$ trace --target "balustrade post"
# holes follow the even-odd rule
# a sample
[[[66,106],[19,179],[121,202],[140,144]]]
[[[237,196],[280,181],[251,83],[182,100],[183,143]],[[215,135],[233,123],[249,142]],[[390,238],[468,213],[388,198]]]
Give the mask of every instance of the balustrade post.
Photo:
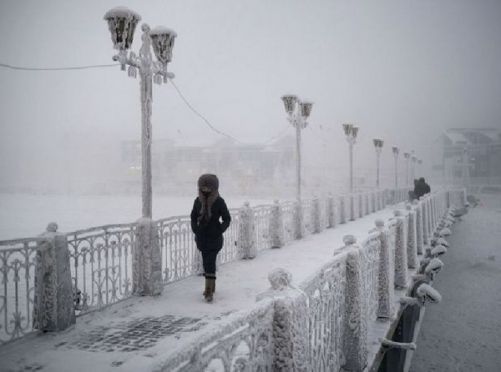
[[[312,215],[313,233],[320,233],[322,230],[321,222],[320,209],[320,203],[319,198],[315,197],[312,201],[312,209],[311,211]]]
[[[407,280],[408,272],[406,238],[405,224],[405,220],[400,210],[394,211],[396,226],[395,249],[395,275],[394,282],[395,288],[402,289],[407,287]]]
[[[239,258],[244,259],[254,259],[257,255],[257,246],[255,229],[255,225],[254,212],[250,206],[249,202],[245,202],[243,206],[239,209],[239,220],[238,233],[237,246],[238,254]]]
[[[39,236],[44,239],[37,244],[34,284],[33,321],[33,328],[43,331],[61,331],[76,323],[75,312],[68,244],[66,235],[57,232],[57,223],[49,223],[45,232]]]
[[[389,320],[391,317],[394,292],[393,273],[390,272],[391,268],[389,238],[389,231],[385,228],[384,221],[380,219],[375,220],[376,229],[379,233],[380,246],[378,280],[378,299],[377,318],[380,320]]]
[[[417,246],[417,241],[416,216],[416,212],[411,204],[407,204],[406,208],[408,212],[407,221],[408,221],[407,228],[407,260],[408,268],[414,269],[418,267]]]
[[[335,205],[334,199],[330,193],[327,199],[326,211],[327,217],[328,228],[334,228],[336,224]]]
[[[358,217],[361,218],[363,217],[363,204],[362,193],[360,193],[357,195],[358,203],[358,208],[359,210]]]
[[[416,248],[417,254],[422,255],[423,253],[423,222],[422,203],[416,200],[414,201],[416,208]]]
[[[302,203],[299,201],[295,201],[294,210],[294,219],[293,223],[294,227],[294,238],[297,240],[302,239],[305,233],[304,229],[304,225],[303,210]]]
[[[368,352],[367,347],[367,329],[366,304],[362,286],[363,286],[361,265],[360,248],[356,243],[356,238],[351,235],[347,235],[342,238],[345,245],[345,249],[349,249],[346,260],[346,286],[345,301],[343,350],[345,357],[344,371],[363,371],[367,365]]]
[[[375,198],[376,200],[375,192],[373,191],[370,193],[371,197],[371,209],[374,214],[377,211],[376,206],[376,202]]]
[[[345,202],[345,196],[340,196],[339,199],[339,214],[340,218],[339,223],[342,224],[346,223],[346,219]]]
[[[160,295],[163,290],[162,272],[161,263],[161,251],[159,233],[156,223],[151,218],[143,217],[138,220],[135,233],[135,246],[133,252],[132,268],[133,280],[132,290],[135,295],[146,296],[153,296]]]
[[[364,194],[365,209],[365,213],[366,215],[370,214],[369,201],[369,194],[367,193]]]
[[[274,346],[272,371],[293,371],[304,372],[309,371],[309,333],[310,335],[307,303],[308,299],[305,293],[291,285],[292,279],[292,275],[284,269],[279,268],[272,270],[268,276],[271,286],[269,290],[257,296],[257,301],[267,298],[272,298],[274,303],[273,326],[273,348]]]
[[[433,217],[431,209],[431,197],[430,195],[427,199],[426,203],[427,207],[428,223],[429,223],[428,232],[429,239],[430,241],[433,236],[434,232],[433,220]]]
[[[275,200],[271,210],[270,227],[270,240],[271,248],[280,248],[284,246],[284,235],[283,214],[282,209],[280,205],[278,200]]]
[[[422,214],[423,240],[423,245],[427,245],[430,243],[429,238],[429,217],[427,207],[427,201],[426,197],[420,199],[420,202],[422,210]]]
[[[355,219],[354,195],[355,194],[351,193],[349,194],[350,214],[350,221],[354,221]]]

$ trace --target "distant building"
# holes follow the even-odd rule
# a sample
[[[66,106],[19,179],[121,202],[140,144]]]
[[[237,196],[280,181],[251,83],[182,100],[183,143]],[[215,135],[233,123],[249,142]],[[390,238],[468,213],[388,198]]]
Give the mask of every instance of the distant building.
[[[501,183],[501,129],[495,128],[452,128],[445,131],[437,140],[438,144],[434,158],[434,163],[433,168],[436,176],[441,176],[448,182],[463,184],[468,183],[476,184]]]
[[[294,166],[295,162],[294,143],[292,137],[285,137],[269,144],[239,144],[228,139],[223,139],[210,144],[178,144],[174,141],[166,139],[153,141],[152,148],[152,161],[153,181],[155,189],[159,191],[186,190],[191,193],[194,191],[194,183],[201,173],[215,173],[224,182],[225,190],[248,193],[258,192],[271,187],[275,184],[286,187],[288,183],[293,184]],[[125,182],[130,190],[140,188],[141,176],[141,146],[140,141],[123,141],[121,148],[121,153]]]

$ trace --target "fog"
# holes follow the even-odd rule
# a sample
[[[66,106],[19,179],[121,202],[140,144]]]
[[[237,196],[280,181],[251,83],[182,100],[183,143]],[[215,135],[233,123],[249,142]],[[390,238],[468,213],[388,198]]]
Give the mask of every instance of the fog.
[[[451,127],[499,127],[501,122],[501,4],[498,0],[390,1],[308,1],[286,0],[265,1],[203,0],[139,1],[2,1],[0,5],[0,62],[23,67],[61,67],[112,63],[112,43],[103,15],[110,8],[122,4],[142,14],[142,22],[173,28],[178,34],[169,70],[176,74],[175,82],[189,102],[218,129],[245,143],[263,143],[278,135],[288,134],[294,143],[294,129],[288,124],[280,97],[287,92],[315,102],[308,127],[303,131],[305,176],[339,183],[347,179],[348,146],[340,125],[352,121],[360,127],[355,153],[355,173],[366,175],[368,184],[374,176],[375,155],[372,139],[378,137],[385,141],[382,157],[383,178],[389,181],[392,165],[391,145],[414,153],[423,160],[422,174],[428,174],[434,141],[444,129]],[[122,141],[140,140],[140,108],[138,82],[116,67],[94,69],[69,71],[15,71],[0,67],[0,188],[9,191],[74,192],[99,192],[100,188],[92,185],[120,183]],[[213,131],[189,109],[172,86],[168,84],[153,87],[153,141],[170,139],[179,145],[209,144],[223,137]],[[132,49],[137,52],[140,45],[140,32],[137,28]]]

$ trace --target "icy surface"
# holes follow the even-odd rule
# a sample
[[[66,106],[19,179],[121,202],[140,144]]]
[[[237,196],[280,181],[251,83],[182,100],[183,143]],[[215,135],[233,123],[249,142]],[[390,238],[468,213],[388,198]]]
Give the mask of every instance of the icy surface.
[[[253,260],[236,261],[219,267],[215,302],[207,306],[201,294],[203,288],[203,277],[192,277],[167,285],[161,296],[133,298],[102,311],[86,315],[78,319],[75,329],[56,335],[49,335],[43,338],[30,337],[3,348],[0,352],[0,358],[5,366],[43,366],[44,370],[65,371],[68,365],[72,365],[72,371],[87,371],[97,365],[102,366],[101,370],[146,370],[155,366],[158,362],[178,353],[182,353],[193,341],[198,340],[211,329],[216,330],[224,326],[229,320],[228,315],[254,307],[256,296],[271,288],[267,276],[273,269],[280,267],[291,272],[294,286],[303,282],[319,269],[320,265],[332,259],[333,251],[341,249],[343,235],[354,234],[360,240],[367,236],[367,232],[374,227],[374,219],[379,218],[387,220],[392,214],[390,210],[384,210],[355,221],[326,230],[320,234],[308,235],[300,241],[294,241],[280,249],[265,249]],[[183,317],[198,320],[195,327],[190,325],[174,334],[169,334],[158,340],[148,343],[149,347],[126,352],[113,349],[109,351],[104,350],[91,353],[73,345],[101,326],[110,329],[119,328],[135,320],[139,322],[162,317],[169,315],[176,319]],[[369,348],[373,356],[377,350],[377,341],[370,339]],[[371,321],[368,331],[371,336],[375,332]],[[24,352],[28,347],[31,351],[29,355]],[[387,326],[373,325],[380,328]]]
[[[499,371],[501,364],[501,313],[500,309],[501,299],[500,281],[501,273],[501,252],[499,242],[501,238],[501,195],[480,195],[481,203],[452,227],[453,233],[449,238],[450,248],[447,254],[441,257],[446,265],[434,282],[434,287],[443,295],[443,301],[437,306],[428,306],[417,343],[418,347],[412,361],[411,372],[448,371]]]

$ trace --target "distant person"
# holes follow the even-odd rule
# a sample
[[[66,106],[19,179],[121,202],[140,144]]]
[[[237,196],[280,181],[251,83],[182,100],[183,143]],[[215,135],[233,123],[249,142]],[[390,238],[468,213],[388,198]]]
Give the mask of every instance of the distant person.
[[[191,227],[194,234],[197,247],[202,255],[205,280],[205,289],[203,294],[207,302],[212,302],[215,290],[216,276],[216,262],[217,256],[223,245],[223,234],[229,226],[231,221],[231,217],[225,202],[223,198],[218,194],[219,182],[217,176],[212,174],[203,174],[198,180],[198,196],[195,200],[191,214]]]
[[[422,177],[415,182],[414,194],[417,199],[431,192],[431,190],[430,186],[426,183],[424,178]]]

